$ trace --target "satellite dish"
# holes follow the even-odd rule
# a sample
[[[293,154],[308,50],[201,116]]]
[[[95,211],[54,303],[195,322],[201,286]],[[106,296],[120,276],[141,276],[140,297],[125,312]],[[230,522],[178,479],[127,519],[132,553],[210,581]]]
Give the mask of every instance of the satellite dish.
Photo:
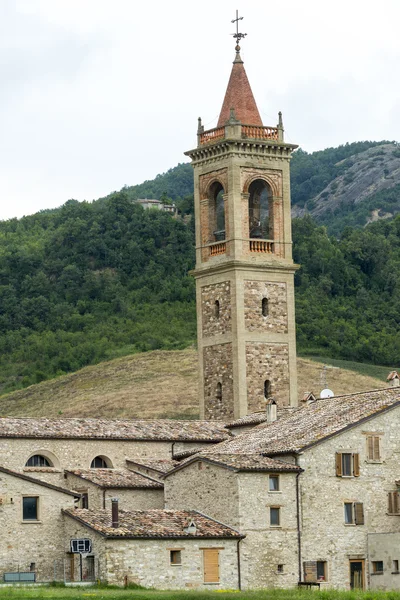
[[[331,389],[327,388],[324,388],[320,393],[320,398],[323,399],[334,397],[334,393]]]

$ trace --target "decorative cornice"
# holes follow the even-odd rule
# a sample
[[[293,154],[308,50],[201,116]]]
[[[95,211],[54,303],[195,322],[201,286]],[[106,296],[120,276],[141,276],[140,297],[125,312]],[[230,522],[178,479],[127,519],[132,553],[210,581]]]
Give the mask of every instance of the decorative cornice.
[[[255,141],[232,139],[223,139],[225,140],[193,149],[185,152],[184,154],[192,159],[193,163],[197,163],[209,160],[221,159],[222,157],[235,155],[242,156],[255,156],[264,157],[268,156],[276,158],[290,159],[291,152],[299,146],[291,144],[259,140]]]
[[[275,273],[278,271],[285,272],[289,274],[294,274],[301,266],[294,263],[275,262],[266,264],[265,262],[261,263],[254,263],[243,260],[229,260],[213,265],[211,260],[204,263],[201,267],[197,267],[189,273],[196,278],[207,277],[214,274],[223,273],[234,270],[237,271],[261,271]]]

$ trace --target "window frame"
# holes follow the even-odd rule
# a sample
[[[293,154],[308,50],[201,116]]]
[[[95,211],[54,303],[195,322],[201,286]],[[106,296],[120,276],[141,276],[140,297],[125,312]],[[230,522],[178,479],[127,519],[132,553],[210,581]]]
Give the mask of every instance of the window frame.
[[[24,466],[25,468],[32,469],[45,469],[54,468],[54,466],[51,461],[48,457],[42,454],[37,453],[30,456],[26,462]],[[27,464],[31,461],[35,459],[40,459],[40,460],[35,462],[39,462],[42,461],[46,463],[48,464]]]
[[[172,548],[170,549],[169,550],[169,562],[170,566],[177,567],[183,566],[182,565],[182,549],[180,548]],[[172,560],[174,554],[179,554],[179,562],[175,562]]]
[[[360,475],[360,456],[358,452],[344,452],[340,451],[335,454],[336,477],[346,478],[359,477]],[[346,459],[343,457],[348,457],[346,456],[350,456],[350,474],[344,473],[345,469],[347,472],[347,468],[344,469]]]
[[[367,462],[372,463],[381,463],[382,461],[381,441],[382,435],[380,434],[375,434],[371,433],[371,434],[366,435],[366,450]]]
[[[21,519],[23,523],[36,523],[40,522],[40,497],[37,495],[23,495],[22,497],[21,508]],[[25,500],[29,499],[33,499],[33,497],[36,501],[36,518],[33,519],[25,517]]]
[[[268,491],[272,493],[277,493],[281,492],[280,485],[280,478],[279,474],[271,474],[269,475],[268,486]],[[276,489],[272,489],[271,487],[271,483],[275,478],[277,481],[277,487]]]
[[[270,528],[276,529],[277,528],[281,528],[282,517],[281,514],[281,506],[270,506],[269,509],[269,524]],[[278,511],[275,513],[278,517],[278,523],[273,525],[272,520],[272,516],[273,512],[271,511]]]
[[[350,502],[344,502],[344,522],[345,526],[356,526],[365,524],[364,511],[364,507],[362,502],[348,501]],[[346,507],[350,507],[350,521],[347,521],[346,518],[348,515],[348,508],[346,511]]]
[[[398,574],[400,573],[399,568],[399,560],[397,559],[392,559],[392,570],[391,574]]]
[[[384,572],[384,561],[380,560],[378,561],[371,561],[371,566],[372,568],[371,575],[382,575]],[[377,567],[378,565],[382,565],[382,569],[378,569]]]

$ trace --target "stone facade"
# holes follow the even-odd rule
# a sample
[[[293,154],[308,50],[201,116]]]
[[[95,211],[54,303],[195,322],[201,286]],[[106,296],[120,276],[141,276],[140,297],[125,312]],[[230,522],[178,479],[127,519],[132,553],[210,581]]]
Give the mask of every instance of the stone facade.
[[[232,418],[234,414],[233,399],[233,374],[232,351],[232,344],[228,343],[224,344],[218,344],[211,346],[206,346],[203,350],[204,386],[205,406],[205,419],[217,419]],[[217,390],[220,383],[221,387],[221,396],[219,399]]]
[[[253,473],[237,472],[217,466],[200,462],[195,462],[165,478],[165,498],[167,507],[182,508],[190,506],[237,529],[246,536],[240,543],[242,588],[247,589],[266,587],[290,587],[296,585],[298,558],[296,511],[296,497],[295,474],[287,473],[278,474],[280,485],[279,492],[269,492],[269,473]],[[270,526],[270,507],[280,508],[280,527]],[[282,565],[282,572],[277,565]]]
[[[66,516],[66,536],[65,551],[69,552],[69,540],[75,538],[90,538],[92,543],[92,552],[96,560],[97,568],[97,576],[103,581],[121,586],[126,583],[136,583],[146,587],[164,589],[238,589],[237,540],[221,539],[148,539],[120,539],[116,540],[105,538],[94,531]],[[209,548],[218,548],[220,563],[220,583],[204,584],[203,551]],[[170,554],[171,550],[181,550],[182,565],[170,565]],[[75,560],[75,579],[79,579],[78,572],[78,562]]]
[[[54,579],[54,565],[55,561],[60,565],[60,574],[64,556],[64,522],[61,513],[61,509],[74,508],[74,496],[5,473],[0,471],[0,528],[1,532],[0,541],[0,578],[3,579],[3,572],[34,571],[38,581],[50,581]],[[24,497],[36,497],[38,501],[38,520],[24,520],[22,505]]]
[[[206,337],[224,334],[231,331],[231,300],[230,281],[203,286],[201,292],[202,316],[203,335]]]
[[[251,331],[275,333],[288,333],[287,295],[286,283],[282,282],[277,283],[258,281],[252,281],[246,280],[244,283],[244,312],[245,326],[247,331]],[[266,316],[263,315],[263,300],[267,300],[266,307]]]
[[[270,383],[270,394],[280,406],[284,406],[288,404],[289,392],[289,349],[287,344],[280,344],[249,342],[246,345],[247,380],[248,402],[250,411],[254,412],[265,408],[264,383],[267,379]]]
[[[116,488],[102,488],[89,481],[83,479],[70,473],[66,474],[65,484],[68,489],[73,490],[81,494],[88,493],[88,508],[95,510],[106,508],[111,510],[111,499],[117,497],[121,508],[125,510],[136,510],[159,509],[164,508],[164,494],[162,489],[140,489],[130,488],[126,489]]]
[[[384,590],[400,590],[400,573],[399,569],[400,559],[400,531],[393,533],[373,533],[368,535],[368,545],[370,561],[369,568],[369,586],[371,589]],[[374,563],[378,561],[382,562],[383,571],[378,571],[374,570]]]

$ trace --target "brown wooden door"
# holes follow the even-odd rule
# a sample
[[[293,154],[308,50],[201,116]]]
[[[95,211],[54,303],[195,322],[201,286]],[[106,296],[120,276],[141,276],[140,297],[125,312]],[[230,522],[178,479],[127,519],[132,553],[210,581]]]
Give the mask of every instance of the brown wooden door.
[[[365,560],[350,560],[350,585],[351,589],[364,589],[364,566]]]
[[[204,583],[219,583],[220,579],[219,568],[219,549],[209,548],[211,549],[204,549],[203,552],[204,578]]]

